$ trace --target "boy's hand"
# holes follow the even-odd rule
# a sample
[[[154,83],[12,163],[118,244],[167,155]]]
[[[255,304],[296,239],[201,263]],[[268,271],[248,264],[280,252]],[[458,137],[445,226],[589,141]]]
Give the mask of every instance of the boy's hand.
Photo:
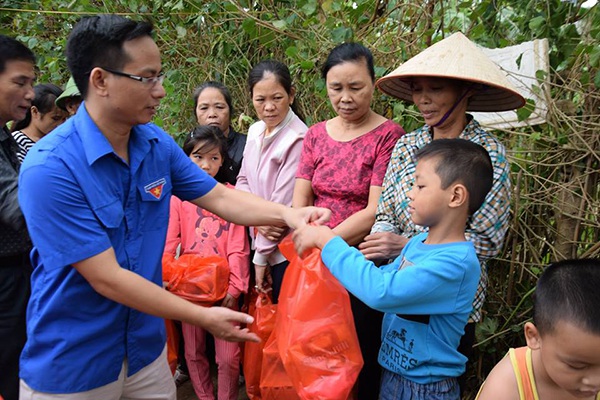
[[[326,226],[306,225],[295,230],[292,236],[297,253],[302,257],[305,252],[313,248],[322,249],[329,240],[336,236],[332,230]]]

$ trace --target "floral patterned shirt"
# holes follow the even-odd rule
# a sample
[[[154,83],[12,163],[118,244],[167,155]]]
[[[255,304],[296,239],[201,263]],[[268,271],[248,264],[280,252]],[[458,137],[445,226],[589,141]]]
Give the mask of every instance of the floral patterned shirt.
[[[325,121],[316,124],[309,129],[304,140],[301,158],[296,177],[311,181],[313,191],[315,196],[314,205],[331,209],[332,213],[331,218],[327,225],[332,228],[336,226],[352,215],[366,207],[368,203],[369,192],[371,186],[381,186],[392,150],[396,142],[404,132],[401,127],[391,120],[387,120],[374,129],[352,140],[345,142],[337,141],[331,138],[327,132]]]

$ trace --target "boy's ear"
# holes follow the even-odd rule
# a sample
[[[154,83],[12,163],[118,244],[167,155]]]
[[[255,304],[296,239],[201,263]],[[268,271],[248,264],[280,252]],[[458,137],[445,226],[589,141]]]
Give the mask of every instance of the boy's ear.
[[[541,337],[539,332],[537,328],[534,324],[530,322],[526,322],[524,326],[524,333],[527,345],[530,349],[535,350],[539,350],[541,346]]]
[[[452,186],[451,193],[451,197],[449,207],[454,208],[460,207],[464,204],[468,204],[468,192],[466,188],[463,184],[457,183]]]

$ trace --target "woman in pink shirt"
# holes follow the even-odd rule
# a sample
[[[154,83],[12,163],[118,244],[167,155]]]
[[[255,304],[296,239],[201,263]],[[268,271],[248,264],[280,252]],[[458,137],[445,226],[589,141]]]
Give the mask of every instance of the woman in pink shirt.
[[[368,49],[358,43],[345,43],[336,47],[330,52],[322,71],[331,104],[337,115],[333,118],[316,124],[310,128],[306,135],[294,191],[293,207],[316,205],[331,209],[332,215],[327,225],[351,245],[358,245],[370,231],[375,219],[376,208],[382,191],[383,180],[391,154],[396,142],[405,132],[400,126],[373,111],[370,106],[376,84],[372,53]],[[358,399],[377,399],[380,370],[377,360],[380,345],[381,313],[373,310],[351,295],[352,309],[360,345],[365,363],[358,380]]]
[[[254,194],[271,201],[291,206],[295,176],[302,148],[302,141],[308,128],[295,111],[294,106],[295,91],[288,68],[285,64],[274,60],[265,60],[256,65],[249,73],[248,85],[255,110],[259,119],[249,129],[241,167],[237,179],[236,188]],[[282,279],[288,263],[278,249],[278,243],[286,232],[280,227],[250,227],[255,252],[253,258],[257,289],[263,291],[273,288],[273,302],[277,302]]]
[[[249,246],[245,227],[231,223],[189,202],[183,202],[175,196],[171,196],[170,216],[165,249],[165,257],[174,257],[180,244],[180,254],[196,254],[206,257],[217,255],[227,259],[230,270],[229,283],[227,293],[220,305],[234,310],[238,310],[238,297],[248,289],[249,273]],[[197,165],[220,182],[232,188],[227,182],[229,170],[222,167],[227,157],[226,139],[218,126],[205,125],[195,128],[184,142],[183,150]],[[200,327],[182,322],[185,355],[191,381],[197,396],[202,400],[214,400],[213,387],[210,375],[209,363],[205,353],[206,345],[206,331]],[[239,386],[240,344],[215,338],[215,352],[218,369],[218,400],[234,400],[238,398]]]

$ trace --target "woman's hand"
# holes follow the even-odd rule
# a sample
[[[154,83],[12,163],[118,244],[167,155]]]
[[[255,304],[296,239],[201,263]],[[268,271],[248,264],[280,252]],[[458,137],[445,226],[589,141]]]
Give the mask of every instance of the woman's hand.
[[[272,289],[272,279],[270,271],[270,266],[266,265],[262,265],[254,264],[255,272],[255,280],[256,284],[255,288],[260,292],[265,293]]]
[[[273,226],[258,226],[257,229],[260,235],[271,241],[276,242],[280,241],[287,233],[288,229],[287,227]]]
[[[358,245],[359,249],[366,258],[370,260],[387,260],[396,258],[399,255],[409,239],[401,235],[390,232],[380,232],[372,234],[366,236],[363,242]]]

